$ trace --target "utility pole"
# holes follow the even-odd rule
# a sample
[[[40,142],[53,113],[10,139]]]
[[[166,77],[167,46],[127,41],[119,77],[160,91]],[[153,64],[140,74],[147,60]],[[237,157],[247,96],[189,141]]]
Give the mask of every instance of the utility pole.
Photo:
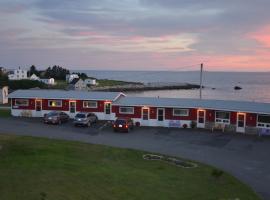
[[[200,72],[200,99],[202,99],[202,81],[203,67],[203,63],[201,63]]]

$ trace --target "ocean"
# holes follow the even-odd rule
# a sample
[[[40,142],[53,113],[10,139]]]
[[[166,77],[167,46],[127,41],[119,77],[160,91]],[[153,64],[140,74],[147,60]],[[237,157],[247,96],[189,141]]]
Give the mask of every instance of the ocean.
[[[270,102],[270,72],[211,72],[207,71],[203,73],[203,82],[204,88],[202,92],[202,97],[205,99],[236,100],[263,102]],[[187,71],[183,72],[179,71],[114,71],[84,70],[79,71],[86,73],[90,76],[100,79],[110,79],[128,81],[132,81],[148,83],[190,83],[199,84],[200,76],[199,71]],[[157,96],[161,97],[194,98],[199,98],[199,90],[195,89],[191,90],[163,90],[155,91],[133,92],[126,93],[130,96],[157,97]],[[234,86],[240,86],[243,90],[234,90]]]

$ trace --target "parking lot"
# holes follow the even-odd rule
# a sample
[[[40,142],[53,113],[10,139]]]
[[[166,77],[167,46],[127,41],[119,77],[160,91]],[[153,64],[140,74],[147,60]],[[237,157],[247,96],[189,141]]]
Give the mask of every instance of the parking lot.
[[[44,124],[41,119],[29,118],[0,118],[0,133],[7,134],[25,135],[77,141],[98,144],[102,144],[119,147],[138,149],[181,157],[198,161],[215,166],[224,170],[230,173],[252,187],[258,193],[266,199],[270,199],[270,193],[269,189],[270,181],[270,161],[269,157],[270,147],[270,139],[251,136],[228,133],[224,134],[218,131],[214,133],[206,130],[192,129],[151,128],[142,127],[136,128],[129,133],[117,133],[113,132],[111,125],[104,122],[99,122],[90,127],[75,127],[71,122],[58,125],[52,125]]]

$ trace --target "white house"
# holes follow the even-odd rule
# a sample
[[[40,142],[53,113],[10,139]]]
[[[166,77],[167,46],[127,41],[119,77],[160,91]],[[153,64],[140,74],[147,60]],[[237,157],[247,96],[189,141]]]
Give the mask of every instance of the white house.
[[[79,79],[79,78],[78,74],[67,74],[66,76],[66,80],[69,84],[70,83],[75,79]]]
[[[86,85],[96,85],[96,79],[85,79],[84,81]]]
[[[73,80],[70,84],[71,88],[71,89],[78,90],[87,90],[88,88],[86,82],[81,79],[76,79],[78,78],[74,79]]]
[[[7,104],[8,102],[8,86],[2,86],[4,87],[0,87],[0,103],[3,104]]]
[[[27,70],[24,70],[19,68],[19,69],[14,70],[8,73],[10,74],[8,76],[9,80],[17,80],[28,79],[27,74]]]
[[[55,83],[55,82],[54,78],[51,78],[47,79],[40,79],[40,81],[48,85],[54,85]]]
[[[30,76],[30,80],[38,80],[39,82],[40,79],[37,75],[33,74]]]

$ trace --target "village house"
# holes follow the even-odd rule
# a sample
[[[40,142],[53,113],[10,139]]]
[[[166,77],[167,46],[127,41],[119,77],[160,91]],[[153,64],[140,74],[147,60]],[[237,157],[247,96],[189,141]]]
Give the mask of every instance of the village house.
[[[89,79],[85,79],[84,81],[87,86],[94,86],[98,83],[96,83],[96,79],[87,78]]]
[[[132,118],[135,124],[142,126],[165,127],[190,128],[194,127],[206,129],[213,129],[217,128],[228,131],[251,134],[257,134],[259,130],[270,130],[270,103],[264,103],[241,101],[207,100],[194,99],[172,98],[138,97],[126,97],[123,93],[101,92],[73,91],[41,90],[19,90],[10,94],[9,97],[12,101],[11,112],[13,116],[21,116],[27,113],[34,117],[40,117],[52,110],[61,110],[73,117],[76,112],[94,112],[101,120],[114,120],[119,117],[125,117]]]
[[[66,82],[70,83],[75,79],[79,79],[79,78],[78,74],[67,74],[66,77]]]
[[[27,70],[24,70],[20,68],[9,72],[8,76],[9,80],[19,80],[28,79],[27,72]]]
[[[32,80],[39,81],[44,83],[48,85],[55,85],[55,79],[54,78],[44,79],[39,78],[37,75],[33,74],[32,74],[29,79]]]
[[[76,78],[74,79],[70,82],[70,89],[77,90],[87,90],[88,88],[87,84],[86,83],[86,82],[81,79]]]

